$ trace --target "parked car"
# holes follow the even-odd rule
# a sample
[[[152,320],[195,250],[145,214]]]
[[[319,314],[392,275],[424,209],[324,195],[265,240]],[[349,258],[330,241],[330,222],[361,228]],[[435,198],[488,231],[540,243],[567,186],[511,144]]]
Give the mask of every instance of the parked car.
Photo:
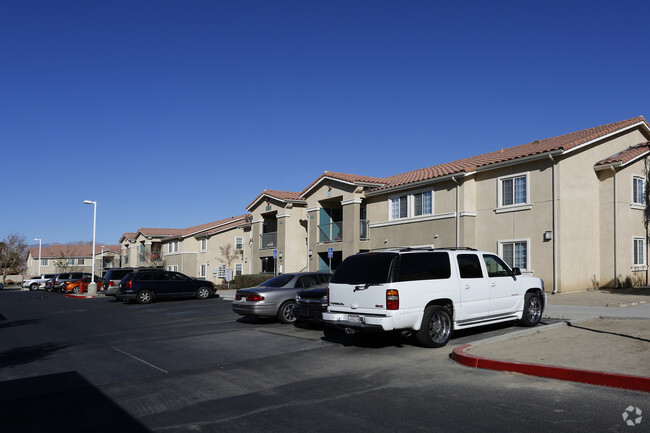
[[[28,288],[33,291],[37,290],[45,285],[46,281],[54,277],[55,274],[43,274],[35,276],[22,281],[21,288]]]
[[[46,281],[46,291],[62,291],[65,286],[68,282],[80,280],[84,278],[91,278],[91,273],[75,272],[58,273],[50,280]],[[99,277],[95,276],[95,281],[99,281]]]
[[[294,309],[294,313],[298,321],[303,321],[307,320],[318,321],[322,320],[322,313],[327,311],[328,299],[328,284],[322,284],[313,288],[300,290],[296,296],[296,304]]]
[[[195,297],[199,299],[206,299],[216,295],[216,289],[213,283],[209,281],[196,279],[178,272],[166,271],[162,269],[155,270],[140,270],[128,273],[119,283],[119,288],[115,295],[117,299],[128,301],[135,301],[141,304],[147,304],[152,302],[157,299],[180,297]]]
[[[119,283],[128,273],[140,270],[157,270],[157,268],[112,268],[107,270],[104,276],[104,280],[105,284],[103,288],[105,295],[115,296],[119,288]]]
[[[302,289],[325,285],[330,281],[332,274],[324,272],[305,272],[301,273],[287,273],[276,276],[255,287],[237,290],[231,309],[236,313],[244,316],[261,317],[276,317],[281,323],[293,323],[296,319],[294,312],[297,292]]]
[[[361,253],[346,258],[338,267],[329,286],[328,311],[323,313],[324,322],[342,328],[347,332],[400,330],[414,333],[418,342],[424,347],[441,347],[447,344],[454,330],[462,329],[515,320],[525,327],[539,324],[546,302],[543,280],[522,274],[518,268],[511,268],[495,254],[466,248],[426,249],[408,248],[398,250]]]
[[[62,291],[65,293],[84,293],[88,291],[88,286],[91,282],[91,278],[87,277],[80,280],[68,282],[65,286],[62,287]],[[101,279],[97,280],[96,278],[95,282],[97,285],[98,292],[103,286],[103,282]]]

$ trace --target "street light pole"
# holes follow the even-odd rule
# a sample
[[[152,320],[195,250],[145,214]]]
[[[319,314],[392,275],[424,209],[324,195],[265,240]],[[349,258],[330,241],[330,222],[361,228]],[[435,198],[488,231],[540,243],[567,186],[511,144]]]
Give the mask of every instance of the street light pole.
[[[95,273],[95,254],[96,232],[96,221],[97,203],[96,201],[84,200],[84,204],[93,204],[94,209],[93,216],[93,236],[91,257],[92,263],[91,283],[88,286],[88,295],[95,295],[97,292],[97,286],[94,279]]]
[[[39,242],[39,262],[38,269],[39,279],[41,275],[41,255],[42,243],[42,239],[38,238],[34,238],[34,240],[38,240]]]

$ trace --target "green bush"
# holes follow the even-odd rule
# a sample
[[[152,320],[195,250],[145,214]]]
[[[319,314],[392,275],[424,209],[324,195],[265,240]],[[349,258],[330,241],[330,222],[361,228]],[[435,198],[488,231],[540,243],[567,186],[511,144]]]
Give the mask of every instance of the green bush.
[[[254,287],[267,280],[273,277],[273,274],[249,274],[247,275],[235,276],[228,286],[228,284],[222,284],[218,286],[218,290],[225,290],[229,289],[234,290],[243,288]]]

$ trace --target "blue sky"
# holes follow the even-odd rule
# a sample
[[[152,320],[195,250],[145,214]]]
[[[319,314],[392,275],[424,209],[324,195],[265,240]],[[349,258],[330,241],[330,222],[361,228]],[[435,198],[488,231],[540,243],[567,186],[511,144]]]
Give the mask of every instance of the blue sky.
[[[300,191],[326,170],[383,177],[641,115],[650,117],[648,1],[384,1],[380,0],[222,1],[51,1],[5,0],[0,3],[1,82],[0,141],[5,188],[0,213],[0,239],[12,233],[59,243],[92,239],[92,207],[82,204],[85,199],[98,201],[97,243],[116,244],[121,234],[143,227],[182,228],[245,213],[246,206],[265,189]]]

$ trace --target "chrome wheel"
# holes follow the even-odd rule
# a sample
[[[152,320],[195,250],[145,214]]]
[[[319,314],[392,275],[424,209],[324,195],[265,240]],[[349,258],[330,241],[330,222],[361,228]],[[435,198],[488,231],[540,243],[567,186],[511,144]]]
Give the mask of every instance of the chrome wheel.
[[[453,330],[452,320],[450,311],[446,307],[435,305],[431,305],[425,309],[421,327],[416,334],[416,338],[419,343],[426,347],[441,347],[447,344]]]
[[[542,314],[542,303],[540,298],[537,293],[527,293],[525,297],[523,312],[522,317],[518,323],[524,326],[532,327],[536,325],[540,322]]]
[[[206,287],[202,287],[197,290],[197,292],[196,297],[199,299],[206,299],[210,297],[210,290]]]

